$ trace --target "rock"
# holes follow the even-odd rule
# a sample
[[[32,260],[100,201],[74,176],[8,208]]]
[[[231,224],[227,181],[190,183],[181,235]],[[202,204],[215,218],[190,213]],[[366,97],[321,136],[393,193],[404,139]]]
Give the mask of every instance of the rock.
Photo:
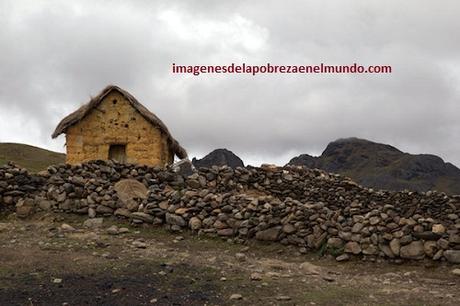
[[[228,228],[228,225],[225,223],[219,220],[216,220],[213,225],[214,228],[219,229],[223,229]]]
[[[42,210],[46,211],[50,210],[52,206],[52,202],[48,200],[42,199],[38,201],[38,207]]]
[[[13,227],[8,223],[0,223],[0,232],[6,231],[11,228]]]
[[[449,245],[449,241],[445,239],[442,238],[437,241],[437,246],[442,249],[448,249]]]
[[[129,229],[125,227],[122,227],[118,229],[118,233],[120,234],[129,233]]]
[[[23,206],[16,207],[16,213],[19,218],[25,218],[29,216],[33,213],[33,207],[29,206]]]
[[[396,239],[391,240],[389,246],[392,252],[395,256],[399,256],[400,252],[400,243],[399,239],[398,239],[394,238]]]
[[[244,297],[240,294],[233,294],[230,296],[230,300],[240,300]]]
[[[339,262],[348,261],[350,258],[351,257],[347,254],[343,254],[341,255],[340,255],[336,257],[336,261]]]
[[[129,200],[138,199],[146,199],[148,194],[148,190],[146,186],[140,182],[134,179],[122,179],[115,184],[114,187],[118,197],[123,203],[123,204],[128,205]]]
[[[91,218],[95,218],[96,216],[96,210],[94,208],[90,207],[89,209],[88,207],[88,217]]]
[[[117,226],[115,225],[113,225],[109,227],[106,231],[109,235],[117,235],[119,234],[119,230]]]
[[[424,245],[422,241],[414,241],[409,244],[401,247],[400,250],[400,257],[408,259],[421,259],[423,258],[425,254],[424,249]]]
[[[10,205],[14,204],[14,200],[12,196],[7,196],[3,197],[3,203],[6,205]]]
[[[376,225],[380,222],[380,218],[375,216],[374,216],[369,219],[369,223],[372,225]]]
[[[183,207],[181,208],[180,208],[176,210],[175,211],[174,213],[178,215],[184,215],[186,212],[187,214],[188,208]]]
[[[134,212],[130,214],[133,219],[143,220],[142,221],[149,223],[153,223],[154,219],[154,217],[148,214],[141,212]]]
[[[134,240],[132,244],[134,247],[143,249],[147,248],[147,244],[145,242],[137,240]]]
[[[83,226],[89,228],[93,229],[102,227],[103,222],[103,218],[94,218],[90,219],[86,219],[88,220],[84,221]]]
[[[194,168],[193,163],[192,165],[191,161],[187,158],[179,161],[170,166],[173,172],[174,172],[185,177],[189,176],[193,174],[195,169]]]
[[[65,223],[63,223],[60,227],[62,231],[67,232],[74,232],[76,229],[70,225]]]
[[[115,210],[114,215],[117,216],[123,216],[121,217],[131,218],[131,213],[128,209],[122,208],[117,208],[119,209]]]
[[[383,244],[379,244],[379,249],[383,252],[386,257],[390,258],[394,258],[395,256],[395,255],[392,251],[392,250],[389,245]]]
[[[164,210],[167,210],[169,206],[168,201],[163,201],[159,203],[159,207]]]
[[[442,224],[434,224],[432,227],[432,232],[437,234],[441,234],[445,233],[446,229],[445,228]]]
[[[246,261],[247,258],[245,254],[243,253],[236,253],[235,256],[237,260],[241,262]]]
[[[447,261],[451,263],[454,263],[459,264],[460,262],[460,250],[445,250],[443,254]]]
[[[450,234],[449,237],[449,243],[456,244],[460,244],[460,235],[456,234]]]
[[[322,279],[328,282],[334,282],[336,279],[330,275],[324,275],[323,274]]]
[[[441,236],[439,233],[435,233],[431,231],[426,231],[422,232],[415,232],[414,231],[413,236],[419,239],[428,240],[437,240],[442,237]]]
[[[460,269],[457,268],[457,269],[452,270],[452,274],[457,275],[455,276],[460,276]]]
[[[327,246],[334,249],[341,249],[339,248],[343,247],[344,243],[341,238],[332,237],[327,240]]]
[[[281,301],[287,301],[291,300],[291,297],[283,295],[279,296],[278,297],[277,295],[276,300]]]
[[[351,253],[356,255],[361,253],[361,249],[360,245],[357,242],[351,241],[345,244],[344,252],[347,253]]]
[[[185,227],[186,225],[186,223],[184,219],[180,216],[174,214],[166,213],[165,217],[166,223],[172,225],[176,225],[180,227]]]
[[[103,215],[112,215],[113,213],[113,209],[109,207],[102,205],[98,205],[96,209],[96,212]]]
[[[233,236],[234,232],[232,228],[224,228],[226,229],[221,229],[217,231],[217,234],[220,236]]]
[[[359,233],[362,229],[365,226],[361,223],[355,223],[352,228],[352,233]]]
[[[432,257],[434,256],[437,251],[437,245],[436,241],[426,241],[424,244],[424,251],[427,256]]]
[[[255,273],[251,273],[250,278],[253,281],[258,281],[262,280],[262,277],[260,273],[254,272]]]
[[[366,255],[376,255],[378,252],[378,250],[376,246],[372,244],[368,244],[370,245],[365,245],[365,247],[362,247],[362,253]]]
[[[303,262],[299,267],[302,272],[308,275],[319,275],[321,272],[321,268],[309,262]]]
[[[441,259],[443,255],[444,250],[443,252],[443,250],[438,250],[433,256],[433,260],[436,260],[434,261]]]
[[[198,230],[202,227],[202,223],[200,219],[197,217],[192,217],[189,221],[189,226],[192,231],[196,231]]]
[[[257,240],[268,241],[276,241],[281,231],[281,228],[279,227],[274,227],[267,229],[256,233],[256,238]]]
[[[282,230],[283,232],[287,234],[291,234],[295,232],[296,232],[296,228],[291,224],[288,223],[288,224],[283,225]]]

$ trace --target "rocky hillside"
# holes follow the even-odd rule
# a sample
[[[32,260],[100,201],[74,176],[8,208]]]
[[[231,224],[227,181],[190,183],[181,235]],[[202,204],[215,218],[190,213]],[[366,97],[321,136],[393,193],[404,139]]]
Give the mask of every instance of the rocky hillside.
[[[16,143],[0,143],[0,165],[3,165],[10,161],[33,172],[41,171],[45,169],[49,166],[55,164],[63,163],[65,160],[65,154],[59,153],[36,147],[24,144]]]
[[[305,153],[290,160],[289,165],[302,165],[312,168],[318,168],[330,172],[338,173],[349,177],[361,184],[368,187],[391,190],[401,190],[405,189],[419,191],[437,190],[452,194],[460,194],[460,170],[451,163],[447,163],[437,156],[425,154],[416,155],[405,153],[389,145],[377,143],[366,140],[354,138],[336,140],[329,144],[320,157],[313,157]]]
[[[236,155],[232,152],[226,149],[216,149],[204,157],[205,158],[199,159],[193,158],[192,162],[195,167],[205,167],[209,168],[215,165],[218,166],[228,166],[232,168],[240,167],[244,167],[243,161]]]

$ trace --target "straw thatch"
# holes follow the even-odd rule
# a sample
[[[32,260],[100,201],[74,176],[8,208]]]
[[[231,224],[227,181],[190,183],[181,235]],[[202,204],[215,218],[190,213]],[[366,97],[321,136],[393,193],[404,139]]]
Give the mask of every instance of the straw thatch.
[[[113,90],[118,91],[132,106],[135,109],[149,122],[161,131],[168,138],[168,143],[175,155],[182,159],[187,157],[186,150],[173,138],[165,124],[154,114],[138,102],[136,98],[126,91],[114,85],[109,85],[99,94],[91,99],[90,101],[82,106],[74,112],[62,119],[56,128],[52,135],[52,138],[56,138],[61,134],[66,132],[68,128],[79,122],[95,108],[99,105],[106,96]]]

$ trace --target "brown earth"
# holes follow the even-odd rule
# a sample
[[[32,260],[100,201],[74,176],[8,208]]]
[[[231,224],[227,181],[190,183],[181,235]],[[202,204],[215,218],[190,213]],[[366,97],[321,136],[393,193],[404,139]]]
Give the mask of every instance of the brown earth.
[[[408,263],[397,265],[381,262],[366,262],[357,259],[344,263],[337,263],[333,258],[321,257],[317,254],[300,254],[293,248],[272,244],[251,243],[244,245],[230,243],[217,239],[193,236],[188,233],[171,233],[159,228],[145,227],[139,229],[112,219],[105,219],[101,229],[86,229],[82,224],[85,219],[70,215],[43,214],[26,221],[18,220],[12,215],[0,219],[0,305],[460,305],[460,277],[450,272],[457,267],[450,265],[433,266],[427,263]],[[130,229],[126,234],[109,235],[106,230],[113,224]],[[229,299],[234,294],[241,294],[242,300]],[[72,226],[76,230],[66,230],[64,223]]]

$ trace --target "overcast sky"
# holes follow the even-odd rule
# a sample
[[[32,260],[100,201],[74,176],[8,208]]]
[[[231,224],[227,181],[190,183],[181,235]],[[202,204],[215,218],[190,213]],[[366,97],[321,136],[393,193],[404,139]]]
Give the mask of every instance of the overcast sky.
[[[53,141],[50,136],[59,121],[109,84],[115,84],[127,90],[165,122],[176,139],[188,150],[190,157],[200,157],[216,148],[224,147],[233,151],[245,161],[254,164],[265,162],[283,164],[296,155],[303,153],[320,154],[328,142],[338,138],[354,136],[391,144],[406,152],[435,154],[460,166],[460,1],[454,1],[345,1],[213,1],[209,0],[181,1],[38,1],[0,0],[0,142],[21,142],[64,152],[64,135]],[[228,64],[232,62],[254,64],[285,64],[312,65],[322,63],[337,64],[392,65],[393,74],[357,75],[203,75],[197,76],[172,74],[171,65]]]

